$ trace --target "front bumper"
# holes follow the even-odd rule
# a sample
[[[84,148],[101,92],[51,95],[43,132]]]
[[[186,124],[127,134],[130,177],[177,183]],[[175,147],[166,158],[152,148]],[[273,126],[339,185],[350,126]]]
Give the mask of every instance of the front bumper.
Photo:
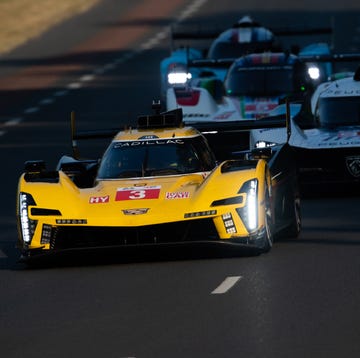
[[[120,228],[86,227],[68,227],[56,228],[50,242],[50,247],[45,246],[34,248],[25,245],[21,250],[20,262],[29,262],[40,258],[66,257],[70,255],[87,255],[96,259],[103,255],[107,255],[119,257],[142,253],[150,251],[163,254],[164,250],[176,251],[181,250],[186,256],[197,252],[199,256],[212,250],[217,254],[258,254],[262,252],[263,243],[262,239],[263,231],[259,231],[256,235],[226,239],[219,239],[212,220],[199,220],[200,226],[206,230],[202,230],[199,226],[194,225],[196,221],[190,222],[192,225],[180,230],[177,223],[161,225],[161,230],[155,226],[136,228]]]

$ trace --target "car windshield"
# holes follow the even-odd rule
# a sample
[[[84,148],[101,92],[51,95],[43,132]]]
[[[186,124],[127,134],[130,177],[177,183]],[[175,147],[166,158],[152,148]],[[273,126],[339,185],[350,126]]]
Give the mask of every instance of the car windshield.
[[[293,83],[293,70],[292,66],[272,66],[264,67],[259,67],[235,68],[230,71],[225,81],[225,85],[227,94],[233,96],[279,96],[294,92]]]
[[[360,96],[348,96],[344,97],[338,97],[320,98],[319,103],[319,113],[318,111],[320,125],[326,127],[330,126],[355,125],[360,125]]]
[[[113,142],[106,152],[100,165],[98,173],[98,179],[112,179],[136,177],[158,176],[193,173],[205,171],[211,171],[216,165],[215,159],[206,142],[202,136],[187,138],[159,139],[132,141],[117,141]]]

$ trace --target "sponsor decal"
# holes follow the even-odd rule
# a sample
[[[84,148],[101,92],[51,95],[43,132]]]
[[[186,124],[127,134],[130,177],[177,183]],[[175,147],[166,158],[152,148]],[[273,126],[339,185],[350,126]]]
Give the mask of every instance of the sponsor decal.
[[[357,96],[360,95],[360,90],[358,89],[349,89],[345,90],[339,89],[338,88],[335,90],[330,88],[326,90],[323,96],[327,95],[344,96],[349,95],[353,96],[353,95]]]
[[[204,179],[205,179],[209,176],[210,172],[202,172],[201,174],[203,178]]]
[[[357,131],[340,131],[342,132],[335,133],[331,135],[330,134],[326,137],[322,139],[325,141],[330,141],[351,140],[359,137],[359,132]]]
[[[166,192],[165,197],[167,199],[186,199],[190,197],[190,193],[188,192]]]
[[[92,196],[89,198],[89,202],[90,204],[107,203],[109,202],[109,195],[105,195],[107,196]]]
[[[259,99],[252,103],[245,103],[245,108],[246,118],[255,118],[257,119],[262,117],[268,114],[270,111],[278,106],[278,103],[273,100],[269,99],[270,100],[264,99],[265,100]]]
[[[135,209],[125,209],[121,211],[125,214],[123,215],[139,215],[146,214],[148,212],[149,208],[139,208]]]
[[[158,136],[154,135],[146,135],[139,138],[139,140],[155,139],[159,138]]]
[[[116,193],[115,200],[116,201],[130,200],[151,199],[158,199],[159,197],[161,186],[149,186],[137,187],[133,186],[135,187],[118,188]]]
[[[206,118],[211,116],[207,113],[184,113],[183,115],[184,119],[185,117],[190,118],[199,118],[197,117]]]
[[[175,89],[176,100],[178,105],[187,106],[195,106],[198,104],[200,97],[200,91],[198,90],[183,90]]]
[[[360,156],[351,156],[345,158],[346,162],[346,165],[349,172],[353,177],[358,178],[360,177]]]
[[[227,111],[222,113],[221,113],[213,118],[216,119],[224,119],[224,120],[229,118],[234,112],[235,114],[235,111]]]
[[[121,141],[116,143],[114,147],[114,148],[131,147],[141,146],[156,145],[180,144],[184,144],[184,141],[181,139],[168,139],[160,140],[162,139],[157,140],[153,140],[149,139],[149,140],[126,141]]]

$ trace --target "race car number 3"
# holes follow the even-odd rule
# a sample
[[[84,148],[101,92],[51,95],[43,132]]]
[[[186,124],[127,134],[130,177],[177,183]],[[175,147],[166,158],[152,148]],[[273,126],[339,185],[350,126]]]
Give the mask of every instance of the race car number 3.
[[[116,201],[129,200],[150,199],[156,199],[159,197],[160,191],[161,186],[150,186],[148,187],[135,187],[121,188],[117,189],[117,191],[115,199]]]

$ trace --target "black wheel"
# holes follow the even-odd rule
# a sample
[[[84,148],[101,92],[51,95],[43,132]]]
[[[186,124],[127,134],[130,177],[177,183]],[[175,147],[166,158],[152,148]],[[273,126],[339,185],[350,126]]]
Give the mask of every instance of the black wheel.
[[[262,252],[268,252],[271,250],[273,243],[272,215],[272,211],[270,201],[269,189],[266,185],[265,194],[265,208],[264,206],[265,214],[265,230],[262,241],[262,249],[261,247]]]
[[[302,224],[300,198],[297,194],[294,198],[290,212],[290,223],[281,233],[281,237],[293,238],[297,238],[299,236],[301,229]]]

